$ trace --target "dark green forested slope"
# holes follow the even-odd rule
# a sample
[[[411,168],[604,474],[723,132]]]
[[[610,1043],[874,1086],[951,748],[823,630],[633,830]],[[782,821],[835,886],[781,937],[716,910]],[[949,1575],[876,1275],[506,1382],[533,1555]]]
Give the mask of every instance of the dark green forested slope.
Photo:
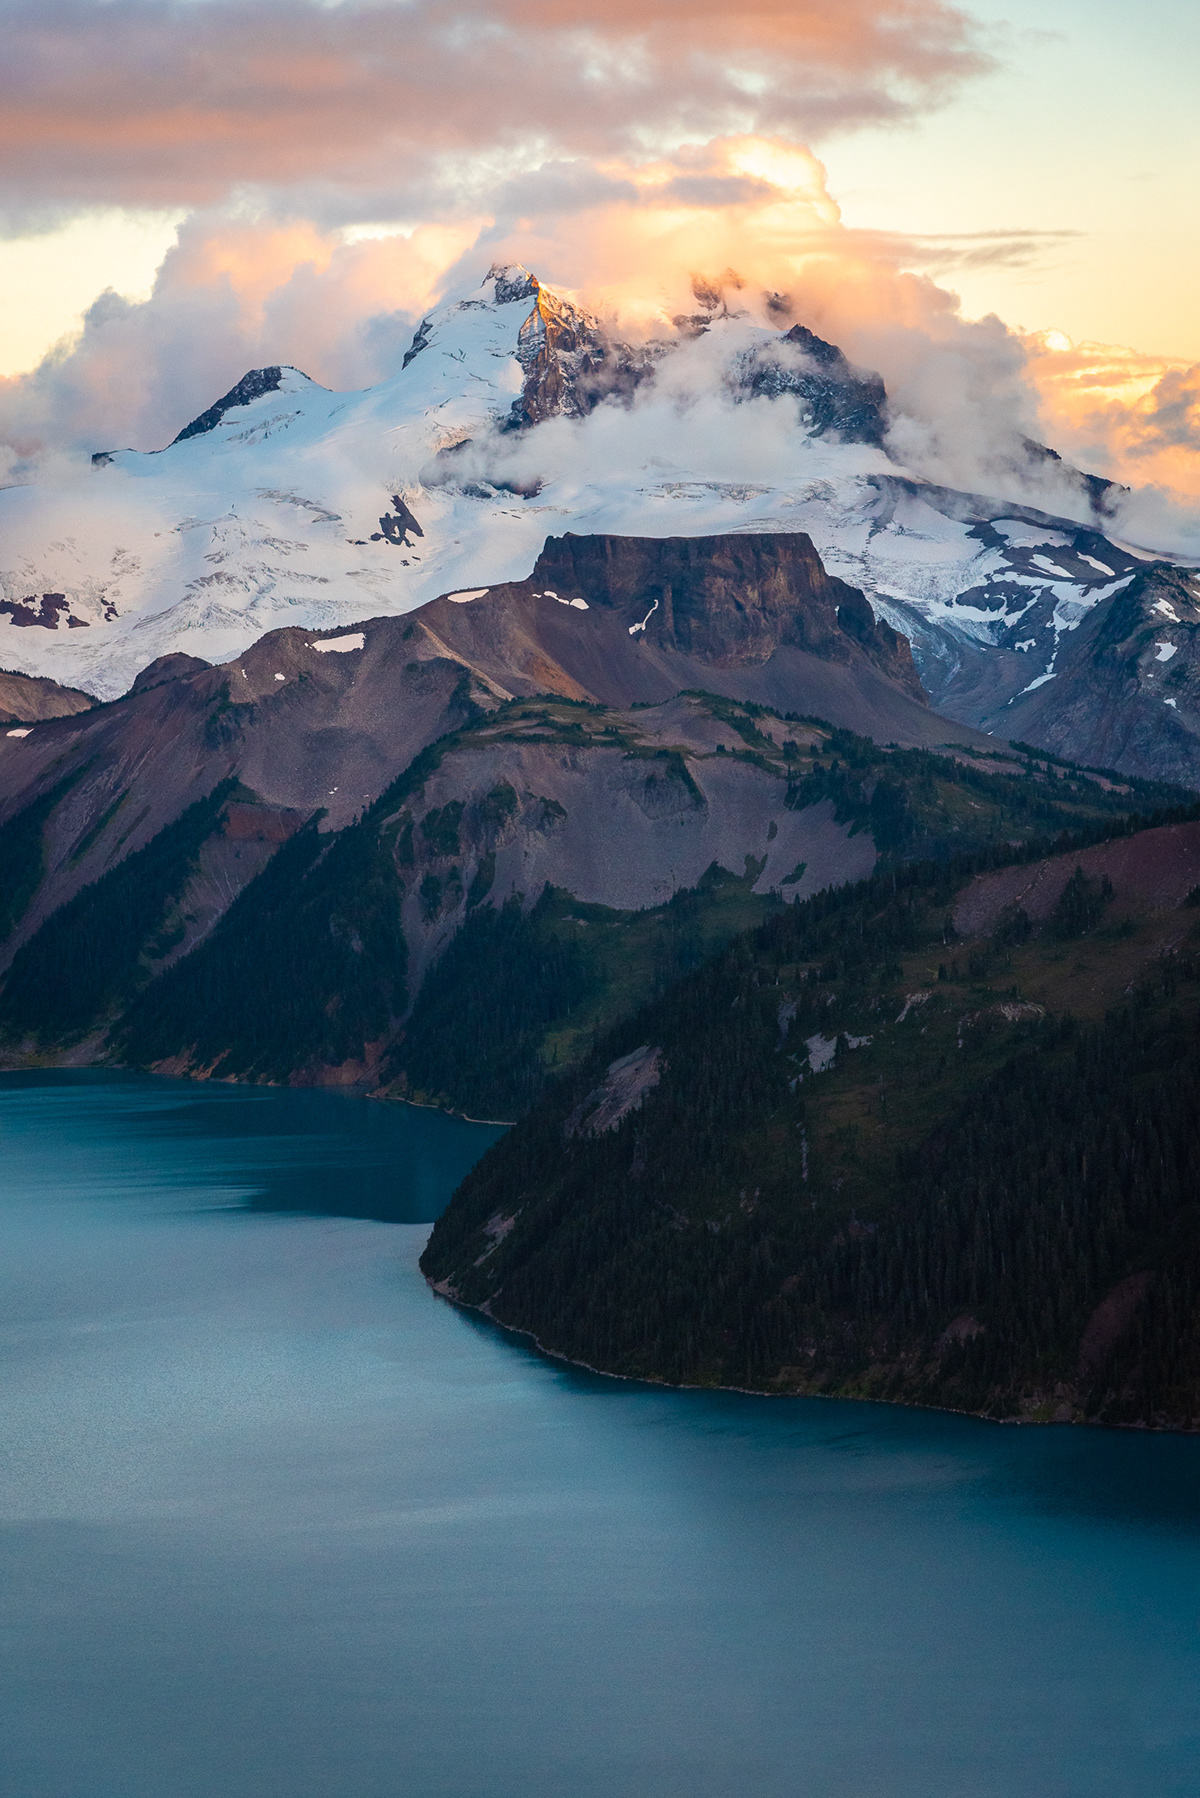
[[[574,1079],[561,1082],[473,1171],[434,1230],[422,1266],[449,1293],[535,1335],[547,1348],[612,1372],[678,1381],[931,1402],[1002,1416],[1089,1418],[1193,1427],[1200,1411],[1200,910],[1116,907],[1106,876],[1077,873],[1040,925],[1012,905],[977,942],[960,942],[950,919],[964,871],[923,865],[905,868],[784,911],[611,1034]],[[610,1129],[624,1056],[658,1050],[659,1081]]]
[[[237,788],[236,780],[225,780],[139,850],[55,911],[16,953],[0,992],[0,1032],[12,1038],[32,1037],[43,1045],[71,1042],[131,997],[148,977],[147,958],[166,952],[162,933],[172,906],[194,869],[201,846],[216,827],[224,805]],[[44,820],[69,783],[64,783],[15,819],[9,828],[19,845],[19,865],[31,870],[14,881],[19,903],[36,881],[35,867],[40,864],[40,835]]]
[[[146,1066],[183,1056],[194,1070],[253,1080],[286,1081],[291,1074],[362,1059],[367,1045],[387,1035],[406,1003],[406,951],[399,916],[399,900],[375,832],[358,828],[321,838],[315,818],[278,851],[263,872],[241,893],[206,940],[139,994],[113,1029],[112,1044],[121,1059]]]
[[[42,879],[45,868],[44,838],[45,826],[51,814],[86,769],[80,768],[62,779],[0,826],[0,944],[8,938],[24,914]]]
[[[564,890],[547,887],[530,909],[516,895],[501,907],[477,906],[427,976],[389,1060],[389,1094],[460,1109],[471,1117],[515,1118],[537,1098],[549,1074],[578,1064],[612,1023],[726,946],[730,939],[778,909],[779,900],[753,894],[755,867],[739,876],[713,865],[695,887],[679,890],[667,904],[632,913],[583,902]]]

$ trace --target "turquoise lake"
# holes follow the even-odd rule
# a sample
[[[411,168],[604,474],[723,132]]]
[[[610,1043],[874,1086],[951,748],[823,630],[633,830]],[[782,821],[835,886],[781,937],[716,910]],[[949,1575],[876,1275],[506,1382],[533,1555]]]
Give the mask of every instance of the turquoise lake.
[[[0,1076],[0,1793],[10,1798],[1182,1798],[1200,1793],[1200,1440],[1124,1432],[1003,1428],[949,1415],[843,1403],[680,1392],[607,1380],[564,1367],[432,1296],[416,1267],[429,1222],[496,1130],[338,1095],[63,1073]]]

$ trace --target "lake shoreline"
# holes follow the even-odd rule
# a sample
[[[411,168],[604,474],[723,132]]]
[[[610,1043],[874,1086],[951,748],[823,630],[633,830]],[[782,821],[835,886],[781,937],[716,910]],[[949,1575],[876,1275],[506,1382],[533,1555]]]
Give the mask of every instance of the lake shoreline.
[[[806,1390],[802,1388],[752,1388],[719,1384],[674,1382],[649,1374],[623,1374],[576,1359],[545,1345],[532,1330],[508,1323],[492,1314],[487,1304],[473,1305],[461,1299],[442,1282],[421,1273],[429,1290],[458,1310],[480,1316],[503,1333],[527,1340],[546,1359],[606,1379],[670,1391],[731,1394],[774,1400],[800,1399],[875,1406],[894,1411],[927,1413],[963,1417],[1000,1428],[1073,1429],[1186,1439],[1200,1437],[1200,1429],[1151,1424],[1146,1422],[1118,1423],[1080,1418],[1056,1418],[1029,1416],[994,1417],[981,1412],[929,1402],[885,1399],[859,1393]]]

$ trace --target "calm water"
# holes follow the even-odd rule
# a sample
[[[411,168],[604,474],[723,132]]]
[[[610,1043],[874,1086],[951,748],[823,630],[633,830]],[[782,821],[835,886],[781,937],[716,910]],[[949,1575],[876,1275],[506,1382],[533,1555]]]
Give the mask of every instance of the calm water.
[[[1200,1441],[1064,1429],[1020,1431],[880,1407],[664,1392],[571,1373],[432,1298],[415,1268],[428,1219],[494,1131],[341,1097],[79,1076],[0,1078],[1,1634],[4,1798],[988,1798],[1193,1798],[1200,1789]]]

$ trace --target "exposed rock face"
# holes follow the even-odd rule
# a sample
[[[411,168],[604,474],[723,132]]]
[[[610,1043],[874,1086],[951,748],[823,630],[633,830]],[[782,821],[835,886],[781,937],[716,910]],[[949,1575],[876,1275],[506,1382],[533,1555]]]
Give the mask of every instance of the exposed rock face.
[[[590,1092],[567,1120],[564,1129],[568,1136],[582,1135],[595,1136],[615,1129],[630,1112],[638,1108],[647,1094],[660,1082],[662,1052],[650,1045],[644,1045],[611,1062],[601,1084]]]
[[[829,343],[801,324],[795,325],[774,347],[759,350],[742,365],[743,391],[772,398],[788,392],[800,398],[804,419],[813,435],[835,434],[842,441],[881,444],[886,426],[886,390],[880,376],[855,370],[838,347]]]
[[[652,371],[661,351],[649,346],[640,350],[609,338],[597,318],[538,285],[535,277],[526,276],[535,291],[534,307],[520,328],[516,354],[525,372],[522,394],[512,407],[511,423],[518,427],[535,424],[553,416],[584,416],[606,397],[628,397]],[[511,278],[516,271],[506,270],[496,274],[497,304],[502,292],[511,293],[521,284]]]
[[[602,714],[608,727],[577,741],[557,740],[544,724],[506,720],[480,725],[446,755],[388,825],[395,830],[406,889],[401,912],[413,991],[482,896],[497,907],[520,893],[531,903],[547,884],[586,903],[628,912],[665,904],[680,887],[694,887],[714,864],[743,874],[757,895],[783,890],[789,898],[869,874],[877,856],[872,837],[835,820],[829,802],[790,810],[785,775],[714,750],[724,736],[732,749],[733,733],[722,733],[704,699],[677,699],[660,706]]]
[[[877,619],[859,590],[827,575],[809,537],[799,533],[659,539],[569,535],[548,539],[529,584],[617,612],[631,637],[724,667],[763,664],[780,648],[798,648],[832,663],[849,664],[859,652],[921,704],[926,700],[905,639]]]
[[[71,603],[65,594],[56,591],[25,596],[19,599],[0,599],[0,613],[8,616],[14,625],[25,628],[38,627],[54,631],[65,621],[67,628],[86,628],[87,621],[78,618],[71,610]]]
[[[424,537],[424,530],[401,496],[393,494],[392,499],[393,511],[382,515],[379,520],[380,533],[372,533],[372,540],[386,539],[394,546],[404,548],[411,547],[409,540],[410,536],[415,539]]]
[[[1194,574],[1159,563],[1142,570],[1073,631],[1063,632],[1051,679],[1018,697],[1004,710],[1004,734],[1037,743],[1083,763],[1200,787],[1200,582]]]
[[[217,402],[185,426],[172,442],[178,443],[213,430],[231,408],[245,406],[266,394],[280,389],[284,371],[280,365],[250,370]]]
[[[92,696],[49,680],[0,670],[0,724],[21,724],[75,715],[90,709],[96,704]]]
[[[489,271],[488,279],[494,280],[494,299],[496,305],[505,305],[538,295],[540,288],[539,280],[521,265],[507,265],[493,264]]]

